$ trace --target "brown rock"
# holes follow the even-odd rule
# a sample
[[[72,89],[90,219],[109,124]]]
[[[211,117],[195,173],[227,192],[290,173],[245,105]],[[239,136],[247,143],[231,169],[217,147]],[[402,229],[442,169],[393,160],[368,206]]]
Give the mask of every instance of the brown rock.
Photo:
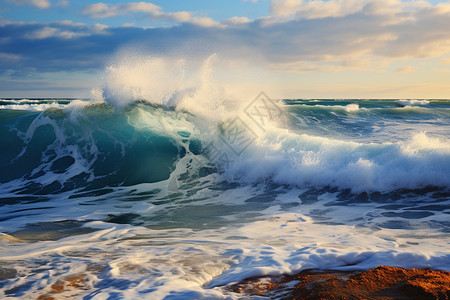
[[[51,290],[47,293],[38,297],[37,300],[54,300],[53,294],[60,294],[64,292],[70,291],[74,291],[85,290],[89,289],[88,283],[88,279],[86,274],[81,273],[81,274],[74,275],[68,276],[63,279],[58,280],[53,284],[51,286]]]
[[[427,269],[407,269],[396,267],[380,266],[363,272],[315,271],[303,271],[293,276],[285,276],[280,279],[271,278],[273,282],[266,281],[260,289],[258,283],[261,279],[249,279],[230,288],[233,292],[241,292],[252,295],[263,295],[274,298],[297,299],[339,299],[343,300],[370,299],[378,300],[399,299],[425,300],[429,299],[450,300],[450,272]],[[294,285],[286,294],[286,287],[293,281],[300,281]]]

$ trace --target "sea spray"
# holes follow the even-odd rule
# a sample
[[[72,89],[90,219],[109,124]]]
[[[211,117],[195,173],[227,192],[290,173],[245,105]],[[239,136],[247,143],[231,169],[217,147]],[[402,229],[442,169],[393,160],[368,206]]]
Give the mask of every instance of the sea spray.
[[[243,98],[249,93],[244,91],[235,89],[223,89],[223,83],[219,84],[214,77],[221,72],[214,67],[220,58],[216,53],[207,58],[198,66],[193,66],[183,59],[174,59],[149,55],[137,54],[133,52],[121,52],[105,70],[104,81],[102,86],[93,90],[93,98],[100,99],[121,109],[137,101],[141,101],[164,106],[173,106],[180,110],[186,110],[200,117],[213,119],[218,122],[236,112],[236,107],[249,99]]]

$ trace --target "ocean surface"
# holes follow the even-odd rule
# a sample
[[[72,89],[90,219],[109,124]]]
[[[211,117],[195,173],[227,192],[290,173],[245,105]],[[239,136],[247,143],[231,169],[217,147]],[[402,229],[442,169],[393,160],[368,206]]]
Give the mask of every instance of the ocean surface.
[[[384,265],[407,267],[426,267],[450,271],[450,100],[376,99],[372,100],[322,99],[272,99],[263,93],[247,99],[228,103],[207,101],[195,106],[192,101],[175,101],[176,96],[158,103],[137,97],[120,102],[121,94],[103,95],[110,100],[76,99],[0,99],[0,298],[33,299],[46,296],[62,299],[73,296],[78,299],[241,299],[243,295],[232,293],[226,286],[249,277],[292,273],[305,269],[359,270]]]

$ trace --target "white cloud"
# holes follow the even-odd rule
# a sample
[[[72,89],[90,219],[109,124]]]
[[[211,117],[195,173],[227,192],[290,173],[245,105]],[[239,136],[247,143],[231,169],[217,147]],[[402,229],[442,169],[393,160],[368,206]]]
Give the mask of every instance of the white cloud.
[[[60,21],[54,22],[56,24],[69,26],[78,27],[82,27],[87,25],[84,23],[78,22],[74,22],[71,20],[64,20]]]
[[[105,18],[118,15],[121,12],[115,6],[111,7],[107,4],[103,3],[95,3],[84,8],[82,12],[83,14],[87,14],[94,18]]]
[[[33,30],[24,34],[24,37],[31,40],[39,40],[51,38],[56,38],[68,40],[82,37],[86,37],[95,34],[104,34],[108,26],[103,24],[96,24],[92,26],[88,26],[82,23],[75,23],[67,20],[65,21],[56,22],[48,24],[48,25],[35,30]]]
[[[251,22],[252,21],[248,18],[246,17],[240,17],[234,16],[236,17],[229,18],[221,22],[228,25],[233,25],[246,24]]]
[[[35,6],[42,9],[45,8],[49,8],[50,6],[50,4],[49,0],[4,0],[7,2],[11,2],[20,5],[30,5]]]
[[[278,54],[270,51],[271,60],[275,59],[274,68],[290,72],[317,71],[332,71],[354,69],[371,69],[379,71],[379,67],[383,67],[396,60],[401,59],[438,57],[450,52],[450,4],[441,4],[434,6],[426,1],[372,0],[332,0],[328,1],[318,0],[313,1],[297,0],[272,0],[271,5],[272,16],[258,21],[265,29],[268,37],[277,28],[280,36],[275,41],[271,38],[270,43],[278,42],[281,46]],[[396,72],[411,72],[415,70],[411,67],[406,66],[396,70]],[[384,63],[377,66],[380,58]],[[291,51],[283,49],[289,47]]]
[[[130,27],[134,27],[135,25],[135,23],[133,22],[126,22],[128,23],[124,23],[120,26],[122,27],[126,27],[124,28]]]
[[[56,37],[57,38],[69,39],[82,36],[82,34],[66,30],[62,30],[58,28],[48,26],[43,28],[29,33],[25,35],[26,38],[31,39],[43,39]]]
[[[218,25],[219,23],[210,18],[204,17],[195,17],[186,22],[188,23],[191,23],[196,25],[206,27],[210,27]]]
[[[407,1],[403,2],[399,0],[331,0],[327,1],[321,0],[272,0],[270,10],[273,16],[280,17],[292,17],[300,19],[312,19],[344,17],[355,13],[362,12],[366,15],[393,15],[400,14],[400,17],[406,17],[408,13],[415,9],[426,8],[430,8],[431,4],[426,1]],[[442,10],[448,9],[444,3]]]
[[[271,5],[271,13],[276,16],[292,16],[309,19],[317,18],[334,17],[344,16],[361,10],[367,2],[367,0],[339,0],[323,1],[319,0],[315,1],[291,0],[272,0]]]
[[[450,3],[438,3],[440,4],[436,5],[436,9],[441,13],[446,14],[450,13]]]
[[[110,28],[106,25],[104,24],[100,24],[98,23],[93,26],[93,32],[97,33],[101,33],[104,32],[105,29]]]
[[[82,13],[89,15],[93,18],[105,18],[119,16],[134,13],[143,13],[154,19],[161,20],[167,20],[175,22],[187,23],[188,22],[203,26],[212,26],[218,24],[214,20],[205,17],[201,18],[193,16],[192,12],[183,11],[173,12],[164,12],[161,7],[149,2],[134,2],[123,4],[110,5],[100,2],[85,7]]]

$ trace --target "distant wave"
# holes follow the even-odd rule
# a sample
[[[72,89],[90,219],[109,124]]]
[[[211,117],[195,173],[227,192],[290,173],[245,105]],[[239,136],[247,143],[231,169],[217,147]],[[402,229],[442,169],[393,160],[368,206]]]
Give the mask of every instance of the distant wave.
[[[413,100],[415,99],[405,100],[403,99],[398,101],[399,104],[407,106],[422,106],[427,105],[431,102],[430,101],[426,100]]]
[[[65,105],[56,103],[57,102],[52,102],[54,103],[43,103],[45,104],[40,103],[30,104],[26,103],[16,104],[12,104],[0,105],[0,109],[9,110],[13,110],[34,111],[43,111],[47,110],[51,108],[57,108],[61,109],[65,107]]]
[[[34,103],[38,103],[41,101],[34,99],[32,100],[24,98],[25,99],[0,99],[0,103],[7,103],[24,104]]]

